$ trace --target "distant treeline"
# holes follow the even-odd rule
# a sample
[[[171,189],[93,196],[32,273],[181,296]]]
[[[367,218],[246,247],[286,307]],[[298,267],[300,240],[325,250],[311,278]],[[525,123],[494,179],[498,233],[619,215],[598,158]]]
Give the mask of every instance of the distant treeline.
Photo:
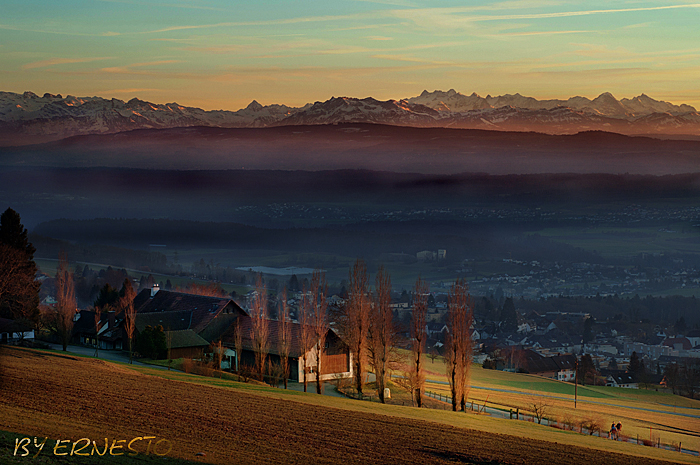
[[[385,253],[402,253],[414,254],[423,250],[448,249],[448,260],[460,260],[466,257],[484,258],[505,257],[522,260],[556,261],[561,260],[602,263],[600,256],[538,235],[525,235],[516,230],[461,226],[452,224],[444,233],[440,224],[424,225],[413,231],[410,225],[400,223],[377,230],[368,229],[358,230],[346,228],[268,229],[233,223],[221,223],[155,219],[109,219],[71,220],[61,219],[38,224],[34,233],[80,244],[100,243],[117,246],[144,249],[150,244],[163,244],[171,248],[190,248],[194,247],[223,248],[235,250],[276,250],[293,253],[325,253],[351,257],[358,256],[373,257]],[[161,255],[143,256],[148,259],[148,267],[161,265]],[[84,257],[96,250],[95,246],[83,252]],[[117,250],[104,249],[106,253],[120,254]]]
[[[215,203],[221,195],[233,201],[248,203],[330,201],[352,204],[372,200],[415,206],[416,200],[421,204],[459,205],[466,200],[484,202],[489,204],[537,201],[546,203],[595,201],[664,199],[700,197],[700,173],[657,176],[626,174],[569,174],[563,173],[492,175],[483,173],[427,174],[345,169],[313,171],[291,170],[220,170],[180,171],[115,168],[6,168],[0,175],[1,184],[14,190],[27,190],[27,186],[41,186],[42,192],[58,190],[85,197],[103,194],[127,195],[133,191],[144,197],[178,195],[186,192],[189,196],[208,197]]]
[[[676,330],[680,333],[693,328],[700,327],[700,299],[695,297],[671,296],[662,297],[646,296],[621,297],[616,295],[589,297],[569,297],[563,296],[550,298],[545,300],[532,300],[520,299],[516,301],[516,306],[521,313],[528,314],[531,310],[541,314],[549,312],[559,312],[574,313],[579,312],[588,313],[597,320],[602,321],[609,320],[613,321],[611,329],[617,324],[623,327],[628,324],[644,323],[666,325],[676,325]]]
[[[28,237],[36,249],[35,258],[59,259],[62,253],[70,261],[104,264],[108,264],[118,268],[124,268],[139,269],[144,271],[168,273],[166,256],[159,252],[151,252],[143,250],[136,250],[100,244],[96,244],[91,241],[86,241],[78,243],[48,237],[34,233]]]

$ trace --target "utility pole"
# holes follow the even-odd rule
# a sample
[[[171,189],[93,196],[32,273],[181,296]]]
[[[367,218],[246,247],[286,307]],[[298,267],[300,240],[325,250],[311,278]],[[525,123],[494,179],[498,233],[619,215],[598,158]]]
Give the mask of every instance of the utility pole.
[[[578,370],[578,366],[579,364],[577,355],[575,355],[576,359],[575,366],[575,410],[577,407],[577,388]]]

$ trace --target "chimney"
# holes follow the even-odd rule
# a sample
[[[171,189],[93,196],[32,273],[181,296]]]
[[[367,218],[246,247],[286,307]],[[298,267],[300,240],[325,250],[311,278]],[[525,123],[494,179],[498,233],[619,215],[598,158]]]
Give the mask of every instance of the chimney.
[[[159,284],[154,284],[152,288],[151,289],[151,299],[159,290]]]

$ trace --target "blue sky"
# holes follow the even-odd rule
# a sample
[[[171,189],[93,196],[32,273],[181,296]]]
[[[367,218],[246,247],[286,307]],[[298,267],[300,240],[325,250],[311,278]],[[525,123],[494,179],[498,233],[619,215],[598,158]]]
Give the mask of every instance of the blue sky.
[[[538,98],[567,98],[574,95],[594,97],[607,90],[619,98],[646,94],[657,99],[700,106],[700,3],[685,1],[570,1],[520,0],[493,2],[387,0],[365,1],[276,1],[156,0],[30,1],[3,0],[0,30],[0,90],[44,92],[126,99],[135,97],[160,103],[172,102],[212,109],[239,109],[255,99],[264,104],[283,103],[296,106],[334,96],[404,98],[435,89],[494,95],[517,92]]]

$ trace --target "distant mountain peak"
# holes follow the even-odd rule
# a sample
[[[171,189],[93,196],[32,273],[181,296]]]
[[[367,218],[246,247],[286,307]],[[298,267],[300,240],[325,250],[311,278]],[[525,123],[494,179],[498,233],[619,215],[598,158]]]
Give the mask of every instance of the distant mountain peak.
[[[246,110],[258,111],[264,108],[263,107],[263,106],[255,100],[253,100],[246,108]]]
[[[509,131],[531,131],[555,134],[566,134],[589,130],[611,131],[626,134],[700,134],[700,116],[694,107],[684,104],[678,105],[655,100],[644,93],[630,99],[618,100],[608,91],[593,99],[579,96],[563,100],[539,100],[519,93],[481,97],[475,91],[466,96],[452,88],[447,91],[437,90],[430,92],[423,90],[419,96],[399,99],[379,100],[372,97],[359,98],[340,96],[294,108],[277,104],[265,106],[254,100],[238,111],[207,111],[174,103],[158,104],[133,98],[127,102],[114,98],[62,96],[46,93],[41,97],[29,91],[22,93],[0,92],[0,140],[23,140],[22,144],[86,134],[113,133],[142,128],[172,128],[198,126],[219,127],[258,127],[347,123],[368,123],[420,127],[468,128]]]

